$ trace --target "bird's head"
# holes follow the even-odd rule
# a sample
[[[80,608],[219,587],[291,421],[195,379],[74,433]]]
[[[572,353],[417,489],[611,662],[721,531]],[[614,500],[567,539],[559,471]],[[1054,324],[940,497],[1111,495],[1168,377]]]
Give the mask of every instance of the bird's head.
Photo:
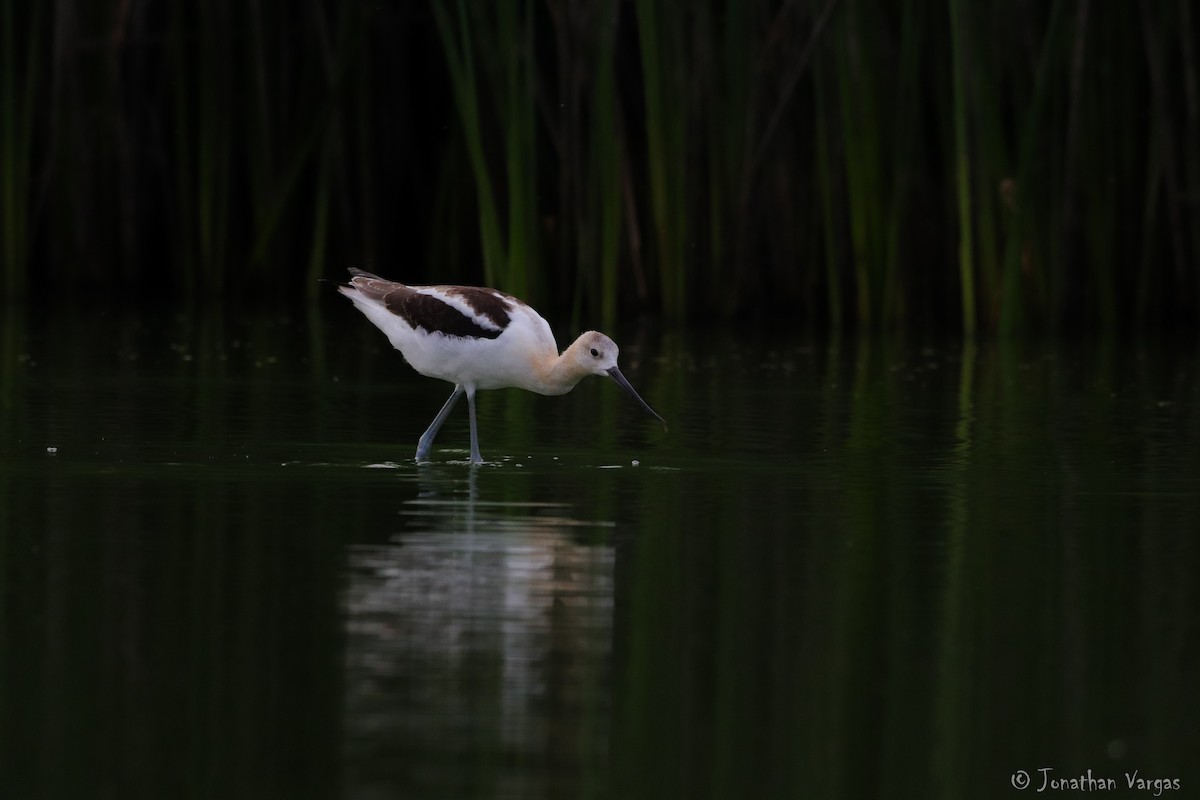
[[[568,354],[577,371],[583,374],[608,375],[636,400],[644,410],[666,425],[665,420],[646,403],[623,375],[618,367],[619,348],[607,335],[594,331],[588,331],[580,336],[568,350]]]

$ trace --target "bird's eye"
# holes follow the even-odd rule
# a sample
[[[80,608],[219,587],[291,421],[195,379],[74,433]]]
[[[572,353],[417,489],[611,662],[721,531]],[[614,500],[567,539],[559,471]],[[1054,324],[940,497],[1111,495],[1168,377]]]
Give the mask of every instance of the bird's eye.
[[[593,357],[598,358],[600,354],[596,348],[590,348],[590,353]]]

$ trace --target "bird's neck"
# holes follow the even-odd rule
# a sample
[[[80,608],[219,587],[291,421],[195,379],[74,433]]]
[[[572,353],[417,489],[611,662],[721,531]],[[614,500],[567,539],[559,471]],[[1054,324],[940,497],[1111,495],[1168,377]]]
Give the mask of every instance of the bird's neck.
[[[575,352],[578,348],[579,344],[578,340],[559,355],[548,357],[538,365],[535,371],[538,376],[539,386],[537,392],[547,395],[560,395],[571,391],[578,382],[586,377],[587,373],[579,369]]]

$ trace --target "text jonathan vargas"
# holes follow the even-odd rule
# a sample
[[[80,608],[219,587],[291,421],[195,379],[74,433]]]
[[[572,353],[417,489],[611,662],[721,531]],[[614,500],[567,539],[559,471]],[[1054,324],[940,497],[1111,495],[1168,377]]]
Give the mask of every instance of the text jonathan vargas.
[[[1116,779],[1109,777],[1095,777],[1090,768],[1083,774],[1066,778],[1052,777],[1053,767],[1043,767],[1038,770],[1042,776],[1042,781],[1037,790],[1038,794],[1047,790],[1056,791],[1098,791],[1115,790],[1118,785]],[[1152,792],[1155,797],[1161,796],[1166,791],[1178,791],[1181,787],[1180,778],[1156,778],[1148,779],[1140,776],[1138,770],[1124,773],[1126,788]]]

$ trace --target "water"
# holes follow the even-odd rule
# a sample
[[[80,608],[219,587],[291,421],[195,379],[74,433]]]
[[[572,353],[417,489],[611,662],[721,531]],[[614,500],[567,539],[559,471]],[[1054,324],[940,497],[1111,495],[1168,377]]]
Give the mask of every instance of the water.
[[[665,797],[1012,798],[1021,779],[1113,778],[1121,796],[1154,796],[1125,786],[1127,777],[1181,781],[1167,795],[1191,796],[1200,741],[1196,577],[1200,564],[1200,362],[1194,349],[1159,343],[983,346],[891,340],[820,342],[724,332],[617,331],[624,373],[671,425],[666,433],[611,382],[591,380],[561,399],[507,391],[480,395],[481,469],[468,468],[465,407],[446,423],[429,466],[409,463],[417,439],[450,387],[412,375],[371,326],[340,305],[293,317],[204,313],[162,318],[84,309],[79,316],[2,313],[0,354],[0,797],[660,798]]]

